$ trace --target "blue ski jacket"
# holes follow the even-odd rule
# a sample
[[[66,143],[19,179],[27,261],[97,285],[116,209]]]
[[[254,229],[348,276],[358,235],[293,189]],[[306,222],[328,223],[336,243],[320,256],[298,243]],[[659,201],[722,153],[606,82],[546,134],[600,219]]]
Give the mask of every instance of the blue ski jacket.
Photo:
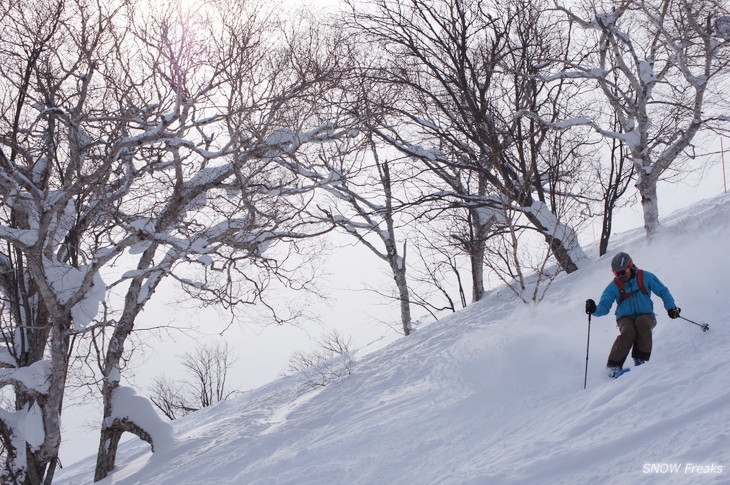
[[[621,302],[621,290],[613,280],[603,292],[596,310],[593,315],[599,317],[608,314],[614,302],[619,302],[615,314],[617,319],[624,316],[635,317],[642,314],[651,314],[655,319],[656,317],[653,311],[652,292],[659,296],[662,300],[666,311],[677,306],[668,288],[652,273],[644,270],[643,281],[648,294],[643,293],[635,275],[625,284],[625,293],[630,295]]]

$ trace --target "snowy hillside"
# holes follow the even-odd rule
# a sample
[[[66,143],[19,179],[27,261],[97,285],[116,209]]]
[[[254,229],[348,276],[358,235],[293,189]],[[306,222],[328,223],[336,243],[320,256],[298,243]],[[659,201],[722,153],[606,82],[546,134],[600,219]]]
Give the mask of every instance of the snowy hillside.
[[[117,471],[100,484],[182,485],[187,484],[305,485],[458,484],[726,484],[730,482],[730,367],[728,283],[730,279],[730,197],[724,196],[695,205],[662,221],[666,231],[648,246],[640,230],[616,236],[610,255],[588,262],[578,273],[556,280],[544,302],[533,307],[514,302],[506,293],[492,292],[485,300],[447,318],[424,327],[376,352],[355,356],[354,374],[319,391],[305,393],[294,375],[174,422],[175,444],[153,455],[146,443],[135,440],[121,446]],[[711,325],[708,333],[682,320],[670,320],[655,297],[658,320],[651,362],[612,382],[603,371],[609,348],[617,332],[611,315],[592,320],[587,391],[583,389],[588,319],[583,311],[585,298],[597,298],[611,278],[609,259],[618,249],[628,251],[638,265],[655,273],[671,290],[685,317]],[[93,457],[61,471],[55,484],[91,484]]]

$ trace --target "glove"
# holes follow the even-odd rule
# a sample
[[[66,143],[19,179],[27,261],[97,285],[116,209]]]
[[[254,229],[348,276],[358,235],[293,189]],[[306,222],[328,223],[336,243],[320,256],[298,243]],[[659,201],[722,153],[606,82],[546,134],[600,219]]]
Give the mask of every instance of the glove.
[[[585,306],[585,310],[587,314],[591,314],[595,312],[597,308],[596,305],[595,301],[591,299],[587,299],[586,302]]]
[[[679,317],[681,312],[681,309],[677,307],[675,307],[668,310],[668,315],[671,319],[675,319]]]

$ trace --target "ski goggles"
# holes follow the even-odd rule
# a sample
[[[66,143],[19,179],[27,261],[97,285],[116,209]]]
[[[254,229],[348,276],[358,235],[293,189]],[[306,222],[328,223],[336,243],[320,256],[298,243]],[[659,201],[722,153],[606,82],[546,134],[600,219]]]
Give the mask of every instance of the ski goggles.
[[[631,269],[629,268],[625,268],[625,269],[614,271],[614,273],[617,277],[624,276],[630,274]]]

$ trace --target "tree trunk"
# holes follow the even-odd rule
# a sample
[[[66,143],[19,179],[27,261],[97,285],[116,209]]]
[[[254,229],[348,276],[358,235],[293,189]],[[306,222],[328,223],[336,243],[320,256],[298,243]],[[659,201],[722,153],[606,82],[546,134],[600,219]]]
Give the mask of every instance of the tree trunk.
[[[392,271],[397,288],[400,305],[400,312],[403,331],[405,336],[411,335],[412,325],[410,309],[410,296],[407,281],[405,259],[405,244],[404,247],[404,253],[403,257],[399,256],[395,243],[394,236],[394,229],[392,225],[392,218],[388,218],[387,223],[391,237],[384,239],[386,249],[386,256]]]
[[[565,242],[549,235],[545,233],[545,238],[554,256],[563,270],[564,270],[569,274],[578,270],[578,267],[566,246]]]
[[[104,479],[114,469],[118,445],[124,432],[129,432],[134,434],[151,445],[154,452],[154,445],[153,440],[149,433],[139,426],[132,422],[126,419],[116,419],[111,417],[111,407],[107,410],[105,405],[105,417],[103,426],[101,432],[101,437],[94,480],[95,482]]]
[[[607,253],[610,238],[612,234],[612,230],[614,211],[634,179],[634,169],[635,165],[629,160],[625,153],[623,144],[614,138],[611,143],[608,178],[603,187],[603,214],[601,224],[601,232],[599,242],[599,255],[602,256]],[[614,130],[618,131],[621,128],[617,120],[614,124]]]
[[[644,225],[647,238],[650,239],[656,234],[659,228],[659,217],[657,191],[657,179],[651,176],[641,174],[637,185],[641,198],[641,202],[643,211]]]
[[[43,424],[44,434],[44,442],[36,449],[26,443],[25,462],[17,464],[26,470],[24,479],[15,481],[19,485],[51,485],[55,472],[61,440],[61,423],[60,419],[62,408],[68,367],[67,354],[68,356],[69,339],[62,327],[67,327],[67,323],[54,322],[50,338],[50,355],[51,365],[50,384],[47,394],[34,397],[24,396],[19,396],[16,403],[16,407],[28,409],[32,406],[38,406]],[[69,316],[65,321],[71,321]]]
[[[103,379],[102,395],[104,412],[101,428],[99,449],[95,474],[95,482],[105,478],[115,465],[117,446],[124,431],[134,432],[144,439],[143,435],[137,433],[135,429],[128,429],[121,425],[118,420],[114,420],[112,414],[112,399],[114,391],[119,385],[119,380],[121,376],[120,364],[123,354],[126,340],[133,330],[135,320],[144,305],[139,300],[140,290],[146,278],[138,276],[133,279],[125,296],[125,304],[123,313],[115,327],[109,342],[102,369]],[[158,244],[154,243],[145,250],[138,264],[137,269],[147,269],[151,264]],[[149,291],[154,291],[156,284],[150,287]]]
[[[412,325],[410,309],[410,298],[407,284],[405,264],[403,264],[401,268],[394,269],[394,278],[399,292],[400,310],[402,324],[404,333],[407,337],[409,335],[412,329]]]
[[[386,248],[386,257],[393,273],[399,296],[401,320],[404,334],[406,336],[410,335],[412,328],[410,308],[410,295],[407,282],[405,258],[406,258],[406,244],[403,245],[403,255],[399,256],[396,244],[395,226],[393,204],[392,184],[390,172],[390,168],[388,163],[378,163],[378,168],[382,185],[384,190],[386,201],[386,210],[384,216],[388,233],[388,237],[381,237]]]
[[[110,380],[109,376],[105,376],[102,389],[103,405],[103,415],[102,426],[100,434],[100,442],[97,457],[97,462],[95,471],[94,482],[98,481],[106,477],[110,471],[114,469],[118,444],[121,438],[123,431],[113,427],[112,409],[112,395],[115,388],[118,387],[119,382],[115,380]]]
[[[557,215],[553,213],[545,203],[530,198],[524,201],[523,208],[525,215],[536,230],[543,234],[551,252],[562,269],[569,274],[578,270],[577,261],[585,256],[579,244],[577,236],[573,228],[560,222]]]
[[[472,302],[476,302],[482,299],[485,291],[484,288],[484,261],[486,249],[486,242],[483,238],[482,240],[477,239],[472,242],[469,252],[472,280]]]
[[[102,480],[114,469],[118,444],[124,431],[110,427],[105,427],[101,432],[101,439],[97,457],[97,461],[94,479],[95,482]]]
[[[489,232],[495,220],[493,215],[486,216],[481,208],[469,208],[470,230],[471,235],[467,250],[470,260],[472,279],[472,303],[481,300],[485,292],[484,285],[484,264],[486,252],[486,243]],[[480,175],[479,193],[480,197],[485,197],[487,192],[487,183],[486,178]]]
[[[98,481],[104,478],[114,469],[118,444],[124,431],[114,419],[112,412],[114,390],[119,386],[119,366],[124,346],[124,341],[129,333],[124,319],[122,319],[115,330],[111,339],[105,362],[103,387],[101,392],[103,401],[103,415],[94,481]]]

